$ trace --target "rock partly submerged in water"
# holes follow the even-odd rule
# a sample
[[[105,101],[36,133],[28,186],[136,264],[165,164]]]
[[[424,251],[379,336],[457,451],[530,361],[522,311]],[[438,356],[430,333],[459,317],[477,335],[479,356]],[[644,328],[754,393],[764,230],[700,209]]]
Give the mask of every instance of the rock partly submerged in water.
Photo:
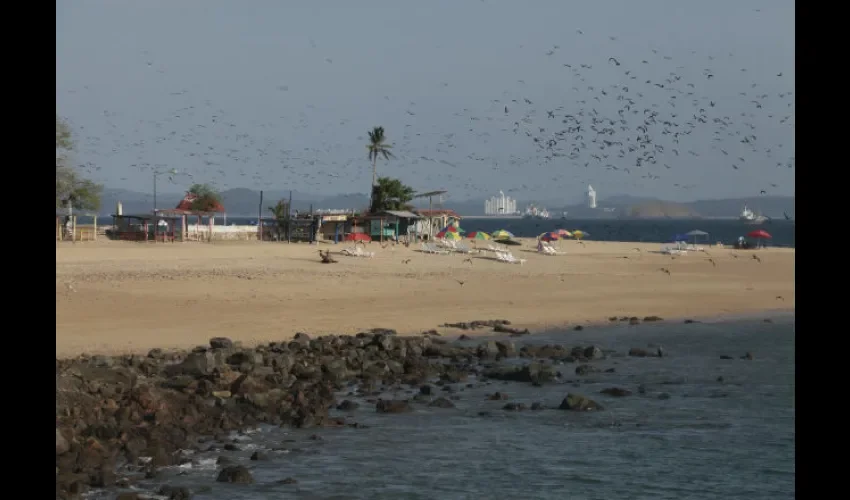
[[[379,400],[376,405],[376,409],[377,413],[402,413],[411,412],[412,408],[407,400]]]
[[[552,366],[534,362],[521,367],[503,366],[498,366],[488,369],[483,372],[483,376],[487,378],[499,380],[522,382],[529,382],[536,385],[555,381],[558,377],[558,373]]]
[[[236,466],[228,466],[221,470],[217,477],[216,481],[237,484],[252,484],[254,481],[252,474],[245,466],[234,465]]]
[[[600,393],[610,396],[617,397],[622,397],[629,396],[633,393],[626,389],[615,387],[610,387],[612,388],[607,388],[600,391]]]
[[[597,411],[605,409],[594,401],[579,394],[568,393],[558,408],[562,410],[581,411]]]
[[[358,404],[350,400],[338,403],[335,396],[339,391],[359,398],[382,389],[406,385],[421,393],[412,400],[436,408],[454,408],[449,398],[434,398],[434,379],[439,386],[457,389],[471,374],[501,380],[540,384],[558,381],[561,376],[551,362],[591,362],[605,358],[607,353],[597,346],[567,348],[559,345],[517,346],[510,340],[488,341],[476,347],[429,336],[404,337],[386,328],[350,336],[329,336],[314,338],[301,332],[291,340],[248,348],[221,336],[210,340],[209,344],[186,351],[153,349],[145,355],[87,356],[56,361],[57,384],[56,399],[57,498],[71,498],[88,488],[114,485],[117,462],[137,463],[144,456],[151,475],[156,468],[180,464],[179,450],[211,446],[202,436],[223,436],[229,432],[264,423],[301,428],[329,426],[339,427],[341,420],[329,417],[328,410],[352,411]],[[414,409],[407,400],[372,400],[379,413],[406,413]],[[525,366],[487,365],[499,360],[518,356],[532,361]],[[218,475],[224,480],[243,481],[245,476],[227,468],[238,466],[231,462]],[[543,409],[538,402],[531,409]]]

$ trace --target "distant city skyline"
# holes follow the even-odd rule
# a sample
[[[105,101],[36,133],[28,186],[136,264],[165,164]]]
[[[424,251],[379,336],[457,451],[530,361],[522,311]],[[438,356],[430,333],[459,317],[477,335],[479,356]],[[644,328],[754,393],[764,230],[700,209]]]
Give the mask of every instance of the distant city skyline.
[[[219,188],[288,189],[319,194],[368,193],[372,169],[366,157],[367,130],[383,125],[397,158],[377,163],[378,175],[396,177],[420,191],[447,189],[452,200],[485,199],[507,185],[506,195],[519,200],[562,199],[581,203],[588,183],[606,194],[630,194],[674,201],[794,193],[794,3],[789,0],[682,2],[616,0],[574,3],[543,0],[529,4],[492,0],[478,2],[362,0],[355,8],[351,3],[255,0],[250,5],[216,0],[150,1],[58,0],[57,4],[57,114],[69,121],[78,144],[75,160],[90,177],[110,187],[146,191],[154,168],[181,170],[171,186],[163,177],[159,190],[176,192],[193,182],[208,182]]]

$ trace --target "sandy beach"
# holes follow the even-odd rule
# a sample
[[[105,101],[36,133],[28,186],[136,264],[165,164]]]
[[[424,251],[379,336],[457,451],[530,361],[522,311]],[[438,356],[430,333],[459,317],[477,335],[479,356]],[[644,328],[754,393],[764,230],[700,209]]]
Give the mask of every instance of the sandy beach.
[[[533,252],[534,241],[525,240],[522,247],[511,247],[515,257],[528,260],[522,266],[497,262],[488,252],[477,255],[430,255],[402,246],[366,245],[375,258],[347,257],[336,253],[348,245],[319,245],[333,252],[338,264],[321,265],[315,245],[248,242],[219,243],[143,244],[120,242],[58,243],[56,247],[56,348],[58,357],[87,353],[144,352],[153,347],[184,348],[207,343],[210,337],[223,336],[249,344],[288,339],[300,330],[313,334],[351,334],[377,327],[393,328],[404,334],[434,329],[442,333],[458,333],[440,324],[485,319],[508,319],[516,326],[537,330],[606,321],[609,316],[657,316],[673,318],[747,314],[768,310],[794,310],[794,249],[766,249],[755,252],[713,248],[674,258],[660,254],[658,244],[560,241],[555,245],[567,255],[547,256]]]

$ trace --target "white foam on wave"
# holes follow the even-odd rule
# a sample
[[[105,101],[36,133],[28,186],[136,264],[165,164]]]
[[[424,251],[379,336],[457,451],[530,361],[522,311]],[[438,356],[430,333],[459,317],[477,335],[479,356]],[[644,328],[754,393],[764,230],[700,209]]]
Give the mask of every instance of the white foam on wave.
[[[194,462],[194,468],[200,470],[213,470],[218,469],[217,458],[202,458]]]

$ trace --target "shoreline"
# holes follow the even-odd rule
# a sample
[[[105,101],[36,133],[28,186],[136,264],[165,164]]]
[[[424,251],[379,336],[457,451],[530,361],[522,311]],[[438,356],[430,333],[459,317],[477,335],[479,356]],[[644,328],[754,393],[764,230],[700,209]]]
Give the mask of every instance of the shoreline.
[[[57,498],[73,498],[91,488],[127,488],[140,481],[155,478],[160,468],[181,465],[186,459],[179,450],[210,451],[227,450],[228,434],[265,424],[291,428],[359,428],[356,419],[330,416],[333,409],[346,411],[341,394],[374,405],[375,413],[407,413],[423,407],[455,408],[449,395],[433,386],[482,389],[494,382],[539,385],[562,385],[565,396],[560,406],[533,404],[530,408],[507,402],[502,410],[561,411],[579,412],[597,408],[598,393],[582,395],[575,381],[608,380],[624,355],[637,363],[648,363],[642,358],[666,358],[660,349],[633,347],[626,352],[616,352],[603,345],[576,344],[565,338],[541,344],[525,342],[530,336],[494,339],[483,335],[463,341],[430,335],[402,336],[388,330],[351,335],[314,337],[302,334],[287,342],[275,342],[249,347],[225,338],[211,338],[206,346],[177,351],[153,349],[146,355],[91,356],[57,360],[56,418]],[[217,481],[228,482],[228,474],[249,474],[248,467],[236,471],[226,463],[219,466]],[[406,394],[382,401],[381,393]],[[753,357],[730,351],[743,362]],[[492,321],[486,328],[491,334],[499,321]],[[632,346],[647,345],[635,336]],[[660,359],[645,366],[654,371]],[[670,324],[663,320],[652,325]]]

